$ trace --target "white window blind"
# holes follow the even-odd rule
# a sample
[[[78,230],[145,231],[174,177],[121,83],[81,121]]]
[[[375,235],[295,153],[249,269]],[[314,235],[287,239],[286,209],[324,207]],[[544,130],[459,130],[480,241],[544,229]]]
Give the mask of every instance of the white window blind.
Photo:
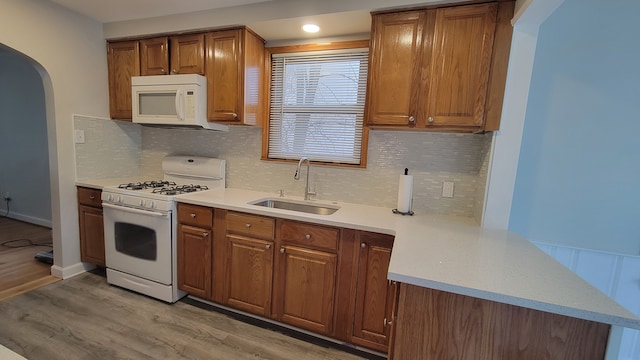
[[[368,48],[343,50],[277,54],[272,54],[270,113],[268,158],[283,159],[298,159],[303,155],[315,161],[349,164],[361,164],[363,121],[368,61]]]

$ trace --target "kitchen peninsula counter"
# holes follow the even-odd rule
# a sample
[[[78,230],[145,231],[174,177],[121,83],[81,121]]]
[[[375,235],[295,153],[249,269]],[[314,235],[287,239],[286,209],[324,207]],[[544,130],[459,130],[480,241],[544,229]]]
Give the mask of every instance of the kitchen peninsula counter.
[[[253,205],[248,203],[265,198],[277,198],[278,194],[239,189],[228,188],[179,195],[174,198],[179,202],[346,228],[387,234],[395,236],[387,278],[399,282],[552,313],[624,327],[640,329],[640,319],[552,258],[523,237],[509,231],[481,229],[472,218],[450,216],[419,214],[408,216],[393,214],[390,208],[320,200],[316,200],[312,203],[339,206],[340,210],[330,215],[318,215]],[[139,179],[135,178],[87,180],[77,181],[75,185],[99,189]],[[301,197],[285,196],[285,200],[301,200]]]
[[[247,203],[266,198],[277,198],[276,194],[228,188],[181,195],[175,198],[179,202],[340,227],[395,235],[395,239],[388,272],[388,279],[404,283],[572,317],[624,327],[640,329],[640,319],[566,268],[521,236],[508,231],[482,229],[470,218],[420,214],[405,216],[394,214],[387,208],[318,200],[313,203],[340,206],[338,211],[330,215],[318,215],[252,205]],[[299,200],[302,198],[287,196],[283,199]]]

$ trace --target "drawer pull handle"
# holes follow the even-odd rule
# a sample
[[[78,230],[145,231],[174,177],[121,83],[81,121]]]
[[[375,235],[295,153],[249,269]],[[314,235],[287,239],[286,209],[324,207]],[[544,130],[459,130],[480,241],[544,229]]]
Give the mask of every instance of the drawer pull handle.
[[[202,236],[205,238],[209,236],[209,233],[208,232],[204,232],[203,234],[202,232]]]
[[[310,234],[306,234],[305,237],[306,240],[310,240],[311,239],[311,235]]]
[[[360,244],[361,248],[366,248],[366,246],[367,246],[365,242],[363,242]]]
[[[268,249],[266,250],[270,249],[271,245],[270,244],[266,244],[268,245],[265,245],[265,249]]]
[[[251,226],[251,224],[250,223],[246,223],[245,226],[246,228],[250,228]]]
[[[92,194],[89,198],[91,199],[89,200],[94,200],[95,198],[94,194],[93,196]]]
[[[280,248],[280,253],[285,253],[285,248],[283,247]]]
[[[196,214],[195,213],[191,213],[190,216],[191,218],[195,218],[196,216]]]

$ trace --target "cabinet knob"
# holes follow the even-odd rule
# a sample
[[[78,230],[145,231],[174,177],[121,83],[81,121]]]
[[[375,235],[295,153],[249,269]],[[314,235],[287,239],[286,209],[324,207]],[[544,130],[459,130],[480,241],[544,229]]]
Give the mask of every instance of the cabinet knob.
[[[251,226],[251,224],[250,223],[246,223],[245,226],[245,228],[250,228]]]
[[[362,242],[360,245],[361,248],[366,248],[366,246],[367,246],[365,242]]]
[[[415,124],[415,118],[414,116],[410,116],[408,119],[409,123],[413,124],[414,122]]]
[[[285,253],[285,248],[283,247],[280,248],[280,253]]]
[[[232,117],[235,119],[239,118],[238,117],[237,113],[232,113]]]
[[[209,234],[208,232],[204,232],[203,234],[202,232],[202,236],[206,238],[207,236],[208,238]]]
[[[310,234],[306,234],[305,237],[306,240],[310,240],[311,236]]]
[[[433,123],[434,122],[434,118],[431,116],[429,117],[427,118],[429,119],[427,119],[429,123]]]
[[[177,74],[177,73],[176,69],[172,69],[172,74]]]
[[[190,217],[193,218],[197,217],[196,216],[196,214],[194,213],[190,213]]]
[[[387,321],[386,317],[385,319],[384,317],[383,324],[385,327],[389,325],[392,325],[392,321]]]
[[[265,246],[265,250],[266,248],[267,250],[271,248],[271,244],[266,244]]]

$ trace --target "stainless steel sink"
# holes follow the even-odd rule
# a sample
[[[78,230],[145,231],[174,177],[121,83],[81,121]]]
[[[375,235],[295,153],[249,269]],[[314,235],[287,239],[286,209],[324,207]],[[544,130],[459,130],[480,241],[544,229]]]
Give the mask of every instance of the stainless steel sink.
[[[320,215],[331,215],[341,208],[340,207],[326,204],[313,204],[306,202],[276,198],[268,198],[266,199],[261,199],[253,202],[249,202],[249,204],[258,206],[288,210]]]

